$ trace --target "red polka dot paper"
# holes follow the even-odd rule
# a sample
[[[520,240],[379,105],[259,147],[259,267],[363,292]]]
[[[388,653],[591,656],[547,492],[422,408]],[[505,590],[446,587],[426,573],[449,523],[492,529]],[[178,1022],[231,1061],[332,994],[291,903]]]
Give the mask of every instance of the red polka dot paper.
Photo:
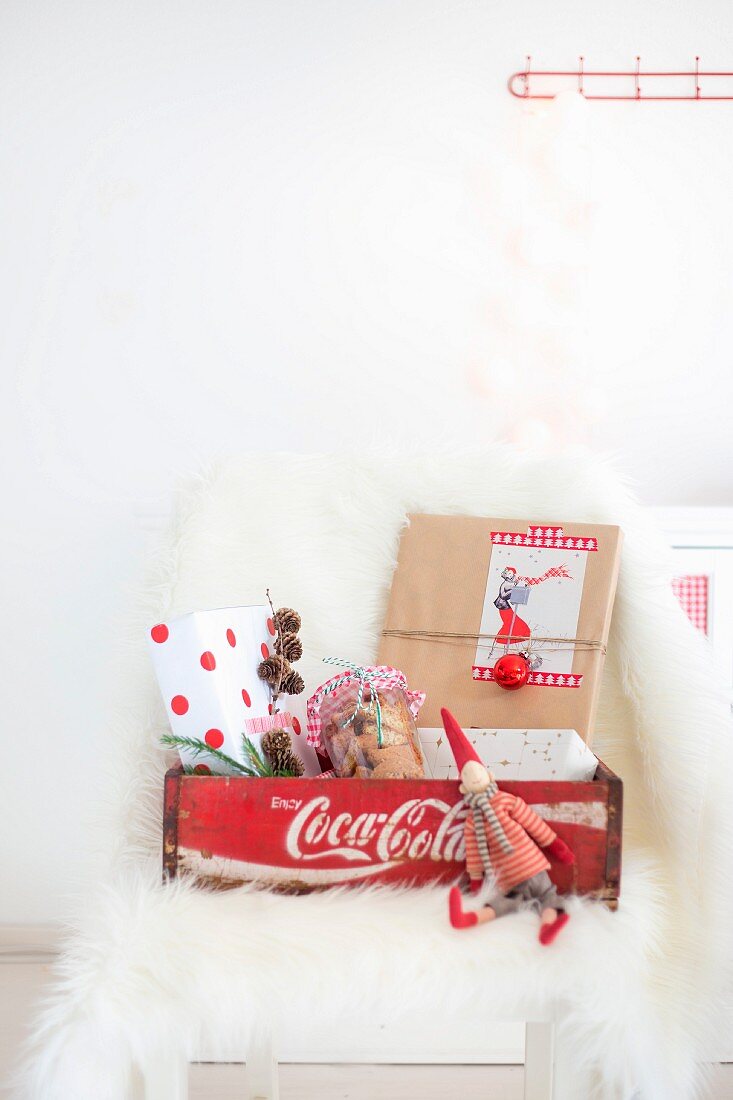
[[[257,668],[263,658],[274,652],[275,628],[269,607],[263,605],[199,611],[155,623],[149,630],[148,643],[170,727],[175,734],[197,739],[243,763],[242,736],[245,731],[254,730],[251,736],[258,747],[265,725],[257,721],[271,714],[270,688],[257,676]],[[283,697],[279,709],[292,713],[291,733],[308,774],[320,774],[320,765],[303,732],[306,726],[304,695],[297,698]],[[215,758],[182,751],[183,763],[193,766],[204,765],[208,772],[199,767],[197,774],[229,773],[229,769],[216,763]]]
[[[270,610],[265,605],[200,611],[154,624],[149,630],[149,646],[171,729],[177,735],[193,738],[244,763],[241,740],[246,718],[269,713],[270,691],[256,673],[263,651],[272,642]],[[192,765],[205,764],[212,774],[229,771],[213,758],[182,751],[183,762]]]

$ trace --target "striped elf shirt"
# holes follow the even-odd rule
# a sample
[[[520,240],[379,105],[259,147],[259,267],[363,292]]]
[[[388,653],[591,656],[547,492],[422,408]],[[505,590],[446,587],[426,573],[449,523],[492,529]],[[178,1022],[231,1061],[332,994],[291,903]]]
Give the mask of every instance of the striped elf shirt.
[[[551,865],[540,849],[552,843],[556,835],[546,822],[519,797],[500,790],[489,800],[512,847],[512,852],[504,852],[488,823],[484,823],[490,858],[497,885],[501,893],[507,893],[520,883],[538,873],[549,869]],[[466,864],[470,879],[481,879],[485,873],[477,843],[473,816],[470,812],[465,824]]]

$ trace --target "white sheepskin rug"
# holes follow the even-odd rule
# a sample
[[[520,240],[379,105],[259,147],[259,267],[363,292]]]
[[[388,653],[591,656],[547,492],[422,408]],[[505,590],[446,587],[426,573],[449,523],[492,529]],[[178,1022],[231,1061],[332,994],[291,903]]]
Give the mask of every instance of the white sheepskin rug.
[[[54,991],[38,1022],[20,1092],[41,1100],[117,1100],[129,1094],[130,1066],[174,1049],[193,1057],[203,1044],[211,1057],[244,1048],[257,1020],[268,1020],[280,1036],[316,1019],[323,1037],[425,1015],[486,1020],[557,1018],[560,1056],[559,1100],[683,1100],[703,1094],[700,1061],[710,1049],[724,996],[731,935],[731,729],[725,706],[709,687],[707,651],[676,605],[668,584],[666,552],[642,512],[606,467],[581,454],[534,461],[497,446],[475,453],[349,456],[276,456],[225,463],[180,493],[175,521],[127,638],[121,673],[127,709],[105,734],[121,747],[111,804],[117,845],[109,852],[111,867],[71,930]],[[624,866],[620,909],[615,914],[588,902],[572,901],[570,926],[549,949],[536,943],[537,917],[524,912],[468,932],[454,932],[447,922],[445,890],[399,891],[368,889],[289,897],[244,889],[214,895],[179,883],[164,887],[160,879],[162,779],[167,762],[157,743],[167,725],[146,652],[146,630],[154,622],[201,607],[261,602],[265,587],[303,614],[306,654],[301,666],[309,689],[325,678],[321,658],[332,652],[368,664],[375,656],[400,534],[408,511],[619,523],[626,537],[594,748],[625,782]]]

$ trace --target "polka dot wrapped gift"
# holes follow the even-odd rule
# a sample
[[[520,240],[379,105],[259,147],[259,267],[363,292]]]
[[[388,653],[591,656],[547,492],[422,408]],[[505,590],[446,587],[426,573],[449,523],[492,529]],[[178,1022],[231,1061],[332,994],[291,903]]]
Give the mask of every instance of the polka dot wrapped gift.
[[[154,624],[149,630],[148,643],[170,727],[174,735],[202,741],[242,764],[247,764],[242,747],[243,734],[259,749],[263,735],[276,726],[285,727],[291,734],[294,749],[303,762],[307,776],[319,774],[321,769],[316,753],[305,741],[305,701],[282,694],[277,703],[278,713],[273,715],[271,688],[258,677],[257,669],[261,662],[275,651],[275,627],[267,604],[202,610]],[[212,757],[202,757],[181,748],[181,760],[203,774],[210,772],[228,773],[234,771]]]

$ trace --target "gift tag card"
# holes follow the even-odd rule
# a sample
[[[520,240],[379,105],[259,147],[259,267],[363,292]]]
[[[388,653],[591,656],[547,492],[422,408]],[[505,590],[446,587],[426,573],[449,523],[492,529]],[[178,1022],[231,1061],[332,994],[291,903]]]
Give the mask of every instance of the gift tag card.
[[[481,638],[477,647],[472,671],[474,679],[493,680],[493,665],[506,652],[530,652],[530,684],[561,687],[579,687],[583,677],[572,674],[574,651],[588,554],[598,550],[596,538],[566,538],[561,527],[552,528],[531,526],[525,531],[492,531],[488,577],[480,628]]]

